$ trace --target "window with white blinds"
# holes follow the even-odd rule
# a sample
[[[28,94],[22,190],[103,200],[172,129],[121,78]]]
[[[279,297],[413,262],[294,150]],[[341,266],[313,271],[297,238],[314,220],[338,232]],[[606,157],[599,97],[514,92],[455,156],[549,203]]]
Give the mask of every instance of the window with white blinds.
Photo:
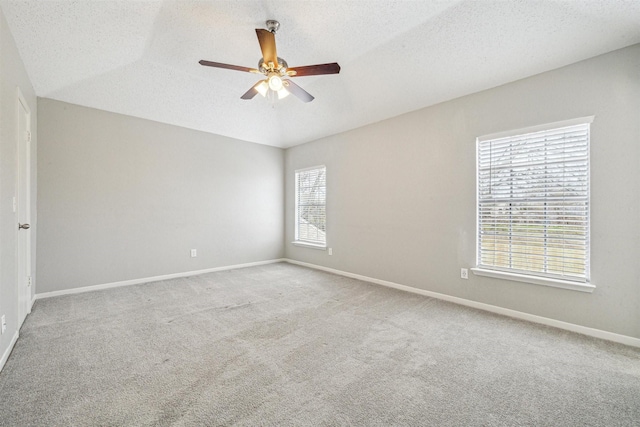
[[[311,168],[295,171],[295,238],[296,242],[308,243],[313,245],[326,246],[326,166],[318,166]]]
[[[495,138],[478,138],[478,268],[494,270],[580,282],[589,282],[589,153],[590,121],[551,129]]]

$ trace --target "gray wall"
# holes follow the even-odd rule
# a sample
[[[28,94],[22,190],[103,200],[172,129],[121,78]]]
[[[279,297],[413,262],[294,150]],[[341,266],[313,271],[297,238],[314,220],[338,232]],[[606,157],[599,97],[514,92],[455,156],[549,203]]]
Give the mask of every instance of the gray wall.
[[[286,209],[286,257],[306,262],[594,328],[640,338],[640,72],[640,44],[496,88],[447,102],[361,128],[288,149],[285,155]],[[476,238],[475,141],[477,136],[595,114],[591,136],[591,282],[597,287],[592,294],[471,275],[468,281],[460,279],[460,267],[474,267]],[[293,246],[294,216],[294,170],[320,164],[327,165],[327,240],[334,253]]]
[[[16,189],[17,135],[17,88],[19,87],[31,111],[32,142],[31,147],[31,210],[32,214],[31,223],[32,277],[36,283],[35,270],[36,208],[36,158],[37,136],[36,126],[37,120],[37,103],[34,91],[16,47],[15,42],[8,28],[4,15],[0,9],[0,315],[5,314],[7,321],[7,330],[0,338],[0,357],[4,354],[17,330],[18,320],[18,300],[16,272],[16,248],[17,218],[12,208]]]
[[[40,98],[38,104],[40,142],[38,146],[39,202],[40,231],[38,245],[38,293],[280,258],[283,254],[283,150],[150,121]],[[192,247],[198,250],[197,258],[189,257]]]

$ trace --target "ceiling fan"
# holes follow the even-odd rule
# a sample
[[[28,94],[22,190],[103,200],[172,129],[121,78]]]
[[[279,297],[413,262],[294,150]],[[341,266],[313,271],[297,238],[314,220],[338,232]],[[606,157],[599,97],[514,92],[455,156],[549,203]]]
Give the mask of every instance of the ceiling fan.
[[[280,26],[280,22],[273,20],[266,21],[267,29],[256,29],[258,39],[262,53],[262,57],[258,63],[258,68],[251,68],[203,60],[199,61],[200,65],[261,74],[267,78],[260,81],[247,91],[240,99],[251,100],[258,92],[263,96],[273,96],[277,94],[278,99],[282,99],[291,93],[304,102],[311,102],[315,98],[289,78],[315,75],[336,74],[340,72],[340,67],[338,63],[332,63],[295,67],[289,67],[285,60],[277,56],[275,39],[275,35]]]

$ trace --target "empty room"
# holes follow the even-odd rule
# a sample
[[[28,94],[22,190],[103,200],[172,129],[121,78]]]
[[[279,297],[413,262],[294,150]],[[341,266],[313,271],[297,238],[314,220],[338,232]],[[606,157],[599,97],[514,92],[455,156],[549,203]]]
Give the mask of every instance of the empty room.
[[[627,0],[333,0],[322,1],[262,0],[216,1],[166,0],[0,0],[0,426],[640,426],[640,2]]]

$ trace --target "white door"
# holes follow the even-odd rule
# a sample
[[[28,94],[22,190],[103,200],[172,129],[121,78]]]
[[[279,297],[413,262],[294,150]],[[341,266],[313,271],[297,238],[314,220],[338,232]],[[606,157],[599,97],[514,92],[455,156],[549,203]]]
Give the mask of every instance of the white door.
[[[17,277],[19,313],[19,325],[21,326],[26,316],[31,310],[31,234],[30,227],[31,223],[30,212],[30,171],[31,121],[30,110],[24,98],[18,88],[17,103],[18,115],[17,138],[17,170],[16,201],[17,235]]]

